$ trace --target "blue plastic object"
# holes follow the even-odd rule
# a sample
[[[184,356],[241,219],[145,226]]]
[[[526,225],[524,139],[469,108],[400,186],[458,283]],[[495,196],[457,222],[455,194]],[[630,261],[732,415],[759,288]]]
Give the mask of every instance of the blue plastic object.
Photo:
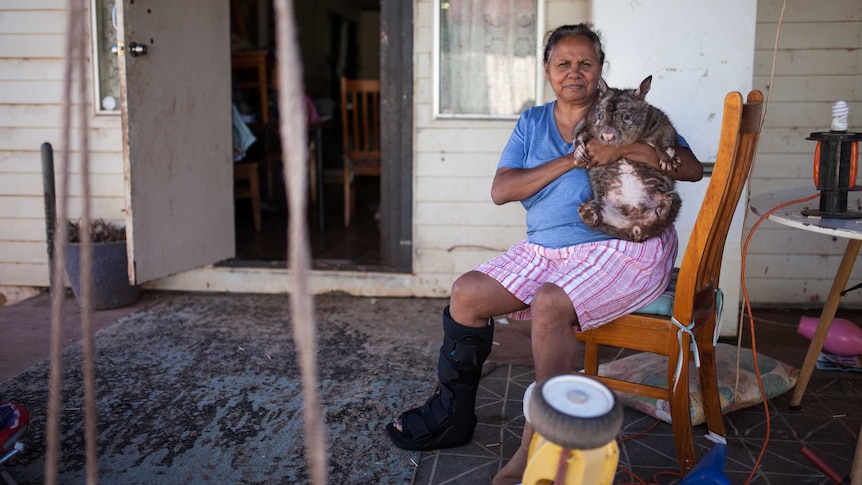
[[[693,485],[697,484],[702,485],[732,485],[724,471],[724,467],[727,450],[726,444],[719,443],[688,473],[678,485]]]

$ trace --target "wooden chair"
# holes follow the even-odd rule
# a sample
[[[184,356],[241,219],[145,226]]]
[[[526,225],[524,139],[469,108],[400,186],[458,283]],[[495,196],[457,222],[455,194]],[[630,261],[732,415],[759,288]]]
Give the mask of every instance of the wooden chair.
[[[253,215],[253,220],[255,231],[260,232],[262,228],[261,199],[261,194],[259,172],[259,163],[242,161],[234,164],[234,195],[235,199],[251,199],[251,203]]]
[[[258,122],[248,123],[263,144],[261,163],[264,169],[264,177],[263,182],[267,199],[273,199],[275,187],[276,168],[281,159],[277,144],[278,132],[277,122],[270,123],[269,110],[269,92],[276,84],[269,82],[273,75],[270,68],[270,60],[265,50],[255,50],[253,51],[238,51],[233,53],[231,58],[232,74],[246,99],[256,97],[260,110],[260,116]]]
[[[380,123],[379,110],[380,80],[351,80],[341,77],[341,114],[343,145],[344,173],[344,225],[349,227],[355,207],[355,198],[354,177],[359,176],[381,176]]]
[[[236,78],[239,88],[245,93],[255,93],[259,99],[261,121],[265,126],[269,121],[268,96],[269,88],[269,63],[267,51],[262,50],[233,52],[231,59],[232,75]]]
[[[696,351],[700,359],[699,376],[707,424],[710,431],[722,436],[726,433],[721,412],[716,375],[714,337],[717,314],[717,293],[724,246],[733,215],[747,180],[760,131],[762,96],[759,91],[751,91],[744,105],[740,92],[730,92],[725,99],[720,141],[715,167],[680,267],[674,293],[673,317],[635,313],[621,317],[598,328],[577,334],[578,339],[585,342],[585,373],[594,376],[616,391],[665,400],[670,403],[673,432],[681,471],[685,474],[697,464],[690,414],[689,382],[689,364]],[[667,356],[667,389],[643,384],[598,376],[598,345],[605,345]],[[692,338],[697,345],[692,347]]]

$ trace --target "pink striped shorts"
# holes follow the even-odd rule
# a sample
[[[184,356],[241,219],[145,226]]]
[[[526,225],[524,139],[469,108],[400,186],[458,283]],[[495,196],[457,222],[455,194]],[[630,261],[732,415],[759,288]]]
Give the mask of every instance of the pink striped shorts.
[[[591,329],[644,307],[660,296],[667,287],[678,249],[678,237],[672,225],[662,235],[640,243],[614,239],[560,248],[547,248],[525,241],[516,244],[495,259],[476,266],[474,270],[491,276],[525,304],[530,304],[537,289],[544,283],[551,283],[560,287],[569,295],[576,313],[581,331]],[[514,319],[527,320],[531,318],[529,308],[508,315]]]

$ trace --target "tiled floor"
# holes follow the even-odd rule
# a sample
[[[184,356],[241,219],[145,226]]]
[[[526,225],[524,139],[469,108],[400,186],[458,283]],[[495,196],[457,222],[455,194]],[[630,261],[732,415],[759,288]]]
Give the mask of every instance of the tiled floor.
[[[733,484],[827,484],[834,483],[799,453],[803,446],[808,447],[842,476],[849,474],[858,433],[862,420],[862,374],[815,371],[800,408],[793,410],[789,407],[790,391],[769,401],[770,428],[769,441],[757,472],[746,482],[765,442],[766,422],[763,405],[734,412],[726,416],[728,448],[724,471]],[[429,485],[488,483],[517,448],[524,423],[522,401],[524,390],[533,380],[532,366],[506,363],[488,369],[480,390],[477,411],[479,423],[473,442],[464,447],[421,454],[414,484]],[[627,407],[621,436],[619,467],[614,483],[645,483],[674,484],[680,480],[671,426]],[[801,366],[808,341],[794,333],[801,312],[767,312],[761,315],[763,321],[758,323],[757,351],[797,367]],[[706,425],[695,427],[696,448],[700,460],[714,447],[705,437]]]

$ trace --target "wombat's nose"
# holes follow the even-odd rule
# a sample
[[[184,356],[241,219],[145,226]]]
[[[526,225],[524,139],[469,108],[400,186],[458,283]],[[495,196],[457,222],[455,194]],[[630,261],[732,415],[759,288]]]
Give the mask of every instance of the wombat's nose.
[[[616,134],[614,130],[609,128],[610,127],[606,127],[601,130],[600,135],[600,140],[605,143],[609,143],[614,141],[616,137]]]

